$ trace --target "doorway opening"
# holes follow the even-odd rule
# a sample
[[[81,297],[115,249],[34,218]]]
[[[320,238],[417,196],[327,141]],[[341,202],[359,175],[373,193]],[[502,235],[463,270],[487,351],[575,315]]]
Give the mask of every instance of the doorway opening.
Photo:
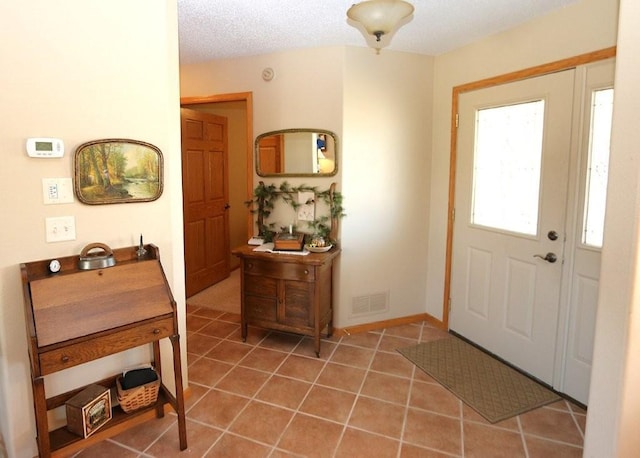
[[[227,255],[229,260],[230,271],[239,267],[239,262],[231,253],[231,249],[244,243],[253,233],[253,218],[243,202],[250,200],[253,190],[253,171],[254,167],[253,154],[253,105],[251,92],[224,94],[199,97],[182,97],[180,103],[182,108],[210,114],[227,118],[228,132],[228,163],[226,180],[229,184],[228,215],[229,246]]]

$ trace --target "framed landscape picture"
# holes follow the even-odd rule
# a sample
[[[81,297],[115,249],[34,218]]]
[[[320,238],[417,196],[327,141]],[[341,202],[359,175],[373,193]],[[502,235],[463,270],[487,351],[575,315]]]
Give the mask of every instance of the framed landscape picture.
[[[126,139],[105,139],[84,143],[77,148],[74,157],[75,184],[74,184],[76,196],[81,202],[92,205],[137,202],[146,202],[158,199],[162,193],[163,187],[163,158],[160,149],[153,145],[141,141]]]

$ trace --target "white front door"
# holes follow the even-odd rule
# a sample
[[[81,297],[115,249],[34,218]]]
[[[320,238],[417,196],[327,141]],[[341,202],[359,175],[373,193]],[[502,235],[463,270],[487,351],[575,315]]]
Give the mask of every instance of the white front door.
[[[561,331],[566,329],[565,343],[559,342],[557,370],[560,375],[554,384],[558,390],[583,403],[587,403],[590,384],[600,270],[600,258],[603,235],[613,101],[614,60],[610,59],[581,68],[576,83],[582,93],[583,109],[577,132],[574,136],[577,152],[576,167],[572,167],[577,179],[571,181],[571,191],[576,197],[569,196],[569,211],[565,270],[562,303],[568,303],[566,323],[560,322]]]
[[[563,262],[574,92],[574,69],[466,93],[460,96],[451,287],[450,329],[551,385],[553,381]]]

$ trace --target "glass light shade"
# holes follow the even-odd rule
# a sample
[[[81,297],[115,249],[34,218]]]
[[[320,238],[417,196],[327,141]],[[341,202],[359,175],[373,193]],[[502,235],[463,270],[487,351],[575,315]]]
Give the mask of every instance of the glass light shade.
[[[351,19],[362,24],[368,33],[375,36],[379,40],[381,35],[387,34],[395,29],[399,22],[413,13],[414,7],[410,4],[401,0],[368,0],[351,6],[347,12],[347,16]]]

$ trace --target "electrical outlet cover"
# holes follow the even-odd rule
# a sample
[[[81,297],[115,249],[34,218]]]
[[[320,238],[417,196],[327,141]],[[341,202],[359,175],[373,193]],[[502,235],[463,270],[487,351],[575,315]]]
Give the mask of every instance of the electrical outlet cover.
[[[298,208],[297,220],[301,221],[313,221],[315,218],[315,193],[310,191],[299,191],[298,194],[298,203],[301,205]]]

